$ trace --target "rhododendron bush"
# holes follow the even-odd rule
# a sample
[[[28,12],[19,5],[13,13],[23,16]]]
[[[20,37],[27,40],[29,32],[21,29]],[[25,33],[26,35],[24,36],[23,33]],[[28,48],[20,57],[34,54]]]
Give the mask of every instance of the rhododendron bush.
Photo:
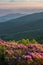
[[[11,41],[13,42],[6,42],[2,40],[0,40],[0,65],[43,65],[43,44],[30,44],[26,45],[22,44],[16,44],[18,43]]]

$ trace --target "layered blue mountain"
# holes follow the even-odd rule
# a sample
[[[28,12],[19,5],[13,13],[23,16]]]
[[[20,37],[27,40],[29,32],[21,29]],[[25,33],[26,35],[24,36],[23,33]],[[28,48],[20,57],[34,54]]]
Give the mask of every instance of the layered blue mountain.
[[[0,38],[7,40],[11,40],[9,39],[14,40],[12,39],[18,40],[24,38],[29,38],[30,39],[35,38],[38,42],[43,43],[43,12],[39,12],[41,13],[36,13],[24,16],[14,19],[9,20],[5,22],[0,23]]]
[[[9,14],[2,16],[0,16],[0,22],[5,22],[9,20],[19,18],[19,17],[24,16],[24,14],[16,13],[14,14]]]

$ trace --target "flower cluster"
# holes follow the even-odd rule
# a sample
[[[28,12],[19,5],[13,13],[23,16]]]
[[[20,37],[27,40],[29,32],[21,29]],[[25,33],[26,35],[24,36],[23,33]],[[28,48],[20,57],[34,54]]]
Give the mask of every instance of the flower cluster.
[[[43,65],[43,44],[32,44],[26,45],[22,44],[18,44],[12,41],[13,42],[6,42],[2,40],[0,40],[0,60],[1,60],[3,56],[6,61],[6,64],[9,60],[9,65],[11,64],[10,64],[11,62],[10,62],[12,58],[12,63],[13,63],[14,61],[14,64],[12,64],[13,65],[17,65],[16,64],[19,63],[18,65],[20,64],[21,65],[25,64],[30,65],[32,65],[33,62],[33,65],[38,65],[40,65],[38,64]],[[17,61],[15,61],[15,60],[16,60]],[[37,61],[37,64],[36,63]]]

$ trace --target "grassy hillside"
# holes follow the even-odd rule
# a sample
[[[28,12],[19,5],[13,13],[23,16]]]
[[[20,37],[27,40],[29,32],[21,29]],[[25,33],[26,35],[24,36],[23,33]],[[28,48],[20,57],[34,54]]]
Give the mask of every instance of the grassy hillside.
[[[15,19],[10,20],[2,23],[0,23],[0,38],[4,39],[5,40],[11,40],[9,39],[14,40],[12,39],[18,40],[24,38],[29,38],[30,39],[35,38],[38,42],[43,43],[43,12],[39,12],[41,13],[37,13],[28,15]]]

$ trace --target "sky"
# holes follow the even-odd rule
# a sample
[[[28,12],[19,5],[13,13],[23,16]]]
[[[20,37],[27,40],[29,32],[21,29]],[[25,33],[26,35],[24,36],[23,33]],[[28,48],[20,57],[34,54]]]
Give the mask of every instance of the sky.
[[[0,2],[0,9],[16,9],[20,8],[29,9],[43,9],[43,2],[15,2],[17,3],[13,2]]]
[[[32,1],[36,2],[40,2],[38,1],[43,2],[43,0],[0,0],[0,2],[34,2]]]
[[[1,15],[11,12],[22,12],[31,13],[32,12],[43,11],[43,0],[0,0],[0,15]],[[7,10],[6,11],[6,9],[7,9]]]
[[[0,9],[12,9],[21,8],[25,8],[36,9],[36,8],[39,9],[39,8],[42,9],[43,9],[43,0],[0,0]]]

